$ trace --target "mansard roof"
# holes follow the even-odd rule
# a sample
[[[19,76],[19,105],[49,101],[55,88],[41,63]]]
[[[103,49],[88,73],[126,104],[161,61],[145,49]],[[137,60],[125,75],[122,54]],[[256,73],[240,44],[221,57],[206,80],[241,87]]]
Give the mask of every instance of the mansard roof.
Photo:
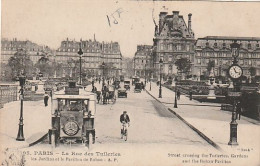
[[[179,15],[179,12],[175,11],[173,11],[173,15],[167,15],[167,12],[161,12],[160,15],[159,27],[158,36],[170,37],[181,38],[194,38],[194,34],[191,29],[189,30],[182,15]]]
[[[258,37],[238,37],[220,36],[209,36],[202,38],[198,38],[196,42],[196,50],[205,50],[206,47],[211,48],[215,50],[216,51],[227,51],[231,49],[229,45],[235,41],[240,44],[240,51],[244,52],[248,52],[257,51],[259,48],[260,42],[260,38]]]

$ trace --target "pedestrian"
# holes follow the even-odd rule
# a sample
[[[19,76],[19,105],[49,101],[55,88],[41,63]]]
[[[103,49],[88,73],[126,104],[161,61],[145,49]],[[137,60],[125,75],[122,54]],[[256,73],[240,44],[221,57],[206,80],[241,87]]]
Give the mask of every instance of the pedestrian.
[[[180,100],[180,96],[181,94],[179,90],[177,90],[177,99]]]
[[[236,107],[236,119],[239,119],[240,120],[242,112],[242,108],[241,103],[242,102],[238,101]]]
[[[49,96],[47,92],[45,92],[44,97],[44,101],[45,107],[48,106],[48,102]]]
[[[192,100],[192,90],[190,90],[189,95],[190,100]]]

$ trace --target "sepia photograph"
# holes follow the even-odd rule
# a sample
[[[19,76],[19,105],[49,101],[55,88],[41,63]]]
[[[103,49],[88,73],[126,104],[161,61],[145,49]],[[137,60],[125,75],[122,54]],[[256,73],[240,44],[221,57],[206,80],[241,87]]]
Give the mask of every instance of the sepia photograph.
[[[138,0],[1,0],[1,44],[0,69],[0,166],[81,166],[85,165],[98,166],[260,166],[260,9],[260,1],[202,1]]]

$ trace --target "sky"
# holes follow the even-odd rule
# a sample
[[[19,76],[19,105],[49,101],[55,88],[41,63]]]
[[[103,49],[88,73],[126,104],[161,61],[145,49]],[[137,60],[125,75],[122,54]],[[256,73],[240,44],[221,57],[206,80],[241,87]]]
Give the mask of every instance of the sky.
[[[192,27],[196,38],[208,36],[229,36],[252,37],[260,37],[260,2],[227,2],[179,1],[166,2],[164,1],[137,1],[115,0],[97,0],[95,1],[87,0],[2,0],[2,6],[1,37],[10,39],[17,38],[17,40],[30,40],[41,45],[46,45],[56,50],[60,45],[61,41],[67,38],[79,41],[82,37],[83,40],[93,39],[95,34],[95,40],[108,42],[113,41],[118,41],[121,49],[122,55],[126,57],[133,57],[138,44],[142,44],[153,45],[154,27],[153,17],[158,25],[160,11],[166,11],[172,14],[172,11],[180,11],[180,16],[182,14],[187,24],[188,14],[192,12]]]

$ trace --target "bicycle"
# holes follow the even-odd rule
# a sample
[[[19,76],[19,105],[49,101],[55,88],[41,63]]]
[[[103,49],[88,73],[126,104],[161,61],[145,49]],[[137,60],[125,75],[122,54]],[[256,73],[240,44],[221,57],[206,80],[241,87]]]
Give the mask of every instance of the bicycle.
[[[127,128],[126,123],[121,124],[123,125],[123,129],[121,129],[121,139],[125,139],[123,140],[127,141],[127,137],[128,133],[127,132]]]

